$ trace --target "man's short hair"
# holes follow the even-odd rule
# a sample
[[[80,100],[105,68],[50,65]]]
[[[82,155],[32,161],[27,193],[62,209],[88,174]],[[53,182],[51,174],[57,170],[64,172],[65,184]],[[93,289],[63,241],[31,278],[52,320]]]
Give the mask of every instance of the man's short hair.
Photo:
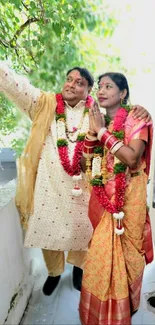
[[[88,86],[93,87],[94,83],[94,79],[90,72],[85,68],[75,67],[69,70],[68,71],[66,75],[68,76],[68,74],[74,70],[78,70],[81,76],[87,80],[88,82]]]

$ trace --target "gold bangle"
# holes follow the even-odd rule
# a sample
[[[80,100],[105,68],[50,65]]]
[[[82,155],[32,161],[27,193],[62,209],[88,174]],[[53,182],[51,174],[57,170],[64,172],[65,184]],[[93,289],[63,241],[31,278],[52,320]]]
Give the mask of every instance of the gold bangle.
[[[88,140],[89,142],[89,140],[92,141],[97,141],[97,139],[98,141],[97,136],[93,136],[89,134],[89,130],[86,136]]]
[[[88,133],[89,134],[93,136],[97,134],[97,133],[93,131],[92,132],[89,128]]]

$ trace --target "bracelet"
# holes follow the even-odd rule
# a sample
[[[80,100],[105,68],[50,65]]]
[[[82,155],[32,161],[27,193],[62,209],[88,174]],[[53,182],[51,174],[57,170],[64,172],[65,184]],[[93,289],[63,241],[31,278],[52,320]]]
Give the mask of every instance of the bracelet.
[[[111,137],[113,137],[112,133],[105,141],[105,145],[104,143],[105,147],[108,141],[109,141]]]
[[[119,140],[114,136],[110,138],[106,146],[108,150],[112,151],[110,150],[119,142],[121,141]]]
[[[94,154],[94,145],[93,147],[89,147],[84,145],[83,150],[83,156],[86,158],[93,158]]]
[[[106,127],[102,127],[104,128],[101,128],[97,135],[98,140],[101,141],[101,139],[103,135],[106,131],[108,132]]]
[[[120,141],[119,142],[118,141],[114,147],[113,145],[113,147],[110,151],[113,155],[123,146],[125,145]]]
[[[108,131],[104,131],[106,132],[102,135],[101,142],[102,143],[105,145],[106,142],[106,146],[108,150],[111,150],[114,146],[119,140],[111,133]]]
[[[98,138],[100,138],[100,142],[106,146],[108,150],[110,150],[111,153],[115,154],[115,152],[121,148],[124,144],[119,140],[111,133],[105,128],[103,128],[99,131],[98,136]],[[99,137],[101,136],[101,138]]]
[[[96,135],[94,134],[95,135],[90,134],[89,130],[86,136],[87,138],[93,141],[97,141],[98,140]]]
[[[100,140],[101,143],[104,144],[105,144],[105,141],[113,134],[111,133],[110,132],[106,130],[103,134]]]
[[[86,135],[84,142],[84,146],[85,145],[89,147],[94,146],[92,147],[96,146],[97,141],[95,140],[89,140]]]
[[[113,144],[109,150],[111,151],[109,152],[111,152],[113,148],[114,148],[117,143],[120,143],[120,140],[116,140]]]
[[[97,133],[89,129],[88,131],[88,135],[89,134],[92,136],[96,136],[97,134]]]
[[[84,148],[88,149],[89,150],[94,150],[94,146],[88,146],[84,144]]]

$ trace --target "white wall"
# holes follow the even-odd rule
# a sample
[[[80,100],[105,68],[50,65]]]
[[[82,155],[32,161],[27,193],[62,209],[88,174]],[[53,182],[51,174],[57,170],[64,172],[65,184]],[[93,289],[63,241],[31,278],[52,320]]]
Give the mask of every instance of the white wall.
[[[1,208],[0,209],[0,324],[18,324],[22,316],[26,306],[27,302],[32,290],[36,273],[35,269],[37,265],[37,261],[33,256],[33,250],[29,249],[25,249],[23,246],[23,235],[19,219],[19,216],[12,198],[10,201],[10,197],[14,196],[14,185],[11,186],[11,192],[6,188],[10,186],[5,184],[5,187],[0,189]],[[7,195],[8,199],[6,200]]]
[[[155,102],[154,98],[155,94],[155,39],[153,36],[153,32],[155,29],[155,21],[154,17],[155,11],[155,0],[115,0],[110,0],[110,7],[115,9],[119,23],[114,33],[112,44],[119,50],[119,54],[124,67],[128,70],[126,75],[130,85],[131,95],[131,104],[139,104],[145,107],[151,114],[155,126]],[[153,179],[155,166],[154,162],[155,158],[155,141],[154,141],[152,154],[151,173],[150,172],[151,182],[149,186],[148,199],[149,206],[153,231],[154,241],[155,243],[155,209],[152,208],[153,188]]]

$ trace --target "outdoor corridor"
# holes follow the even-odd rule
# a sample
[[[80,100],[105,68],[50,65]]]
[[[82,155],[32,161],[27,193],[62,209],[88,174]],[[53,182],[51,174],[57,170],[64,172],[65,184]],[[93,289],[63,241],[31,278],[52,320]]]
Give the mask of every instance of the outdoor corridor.
[[[81,324],[79,319],[78,312],[78,306],[80,294],[78,291],[73,288],[72,281],[72,266],[66,263],[66,268],[64,273],[58,286],[54,292],[50,297],[46,297],[42,292],[42,287],[47,275],[43,260],[40,251],[36,249],[36,254],[37,252],[40,261],[39,270],[40,275],[36,279],[32,295],[21,323],[21,325],[70,325],[72,324],[77,325]],[[141,303],[139,311],[133,316],[132,321],[132,325],[146,325],[155,324],[155,310],[154,313],[148,310],[149,307],[147,306],[146,299],[147,292],[155,291],[155,261],[153,263],[147,266],[145,270],[142,291],[141,299]]]

